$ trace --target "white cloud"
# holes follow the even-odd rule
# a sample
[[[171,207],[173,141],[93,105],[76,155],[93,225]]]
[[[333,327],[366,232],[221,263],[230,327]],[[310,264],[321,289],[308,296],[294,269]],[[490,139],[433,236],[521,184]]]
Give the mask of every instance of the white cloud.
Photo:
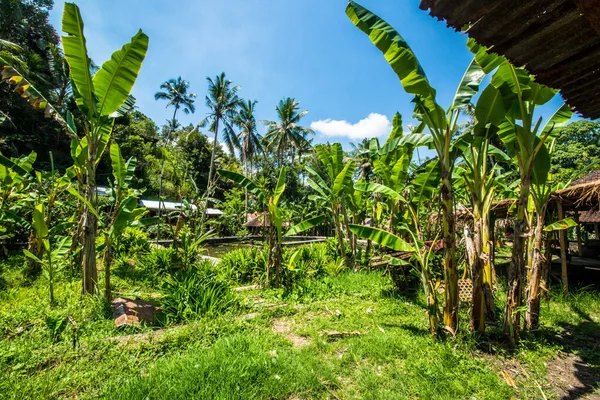
[[[371,113],[367,118],[363,119],[356,123],[352,124],[345,120],[336,120],[328,119],[316,121],[311,123],[311,128],[327,137],[347,137],[351,139],[358,139],[378,137],[388,134],[391,130],[391,123],[385,115],[375,113]]]

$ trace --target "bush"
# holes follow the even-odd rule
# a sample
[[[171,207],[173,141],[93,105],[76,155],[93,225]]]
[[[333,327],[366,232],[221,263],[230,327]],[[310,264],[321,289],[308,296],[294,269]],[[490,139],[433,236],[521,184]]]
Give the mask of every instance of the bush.
[[[218,267],[225,278],[238,284],[245,284],[262,282],[265,276],[268,254],[267,249],[255,247],[242,247],[226,254],[222,257]]]
[[[151,274],[163,274],[169,272],[174,269],[174,263],[176,254],[175,250],[171,248],[155,247],[149,253],[145,255],[139,260],[140,268]]]
[[[128,227],[124,229],[115,244],[115,256],[124,255],[136,255],[142,253],[148,253],[150,250],[150,245],[149,238],[146,232],[139,228]]]
[[[161,307],[165,315],[167,321],[182,321],[194,319],[204,315],[223,312],[235,305],[235,297],[226,281],[219,278],[213,269],[211,261],[205,261],[177,272],[173,275],[167,277],[162,287]]]

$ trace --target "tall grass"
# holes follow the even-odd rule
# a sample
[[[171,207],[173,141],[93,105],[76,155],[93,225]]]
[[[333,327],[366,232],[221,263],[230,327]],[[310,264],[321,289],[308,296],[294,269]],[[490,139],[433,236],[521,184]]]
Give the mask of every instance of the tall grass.
[[[167,321],[185,321],[195,319],[208,314],[215,314],[223,312],[235,305],[235,297],[227,282],[218,277],[216,272],[212,268],[212,263],[208,260],[181,270],[170,276],[166,277],[162,287],[161,306]]]

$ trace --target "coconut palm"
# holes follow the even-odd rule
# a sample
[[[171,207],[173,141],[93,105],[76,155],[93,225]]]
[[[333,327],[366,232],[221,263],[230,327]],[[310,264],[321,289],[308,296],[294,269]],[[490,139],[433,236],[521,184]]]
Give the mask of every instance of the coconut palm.
[[[225,73],[223,72],[214,79],[207,77],[209,94],[206,97],[206,105],[209,110],[208,116],[201,121],[199,126],[204,127],[210,123],[209,130],[214,133],[214,138],[208,180],[207,192],[210,191],[214,171],[216,148],[220,126],[222,126],[222,133],[223,139],[231,154],[233,154],[235,148],[239,148],[239,142],[237,136],[233,133],[232,122],[236,116],[238,108],[241,104],[241,100],[237,94],[240,86],[232,86],[232,82],[226,78]]]
[[[306,138],[310,134],[314,134],[313,130],[299,125],[299,120],[309,112],[307,110],[299,111],[299,102],[289,97],[280,101],[276,109],[280,121],[264,121],[267,131],[264,139],[268,148],[276,152],[280,167],[283,163],[283,158],[285,153],[291,150],[292,158],[292,162],[296,151],[301,152],[310,147],[310,141]]]
[[[232,123],[240,129],[237,139],[239,146],[241,160],[246,170],[246,174],[248,174],[248,165],[257,153],[262,151],[262,146],[261,142],[262,136],[258,133],[256,120],[254,114],[257,101],[246,100],[248,101],[240,103],[240,108],[237,114],[232,120]]]
[[[194,99],[198,96],[196,94],[188,93],[189,86],[189,82],[182,79],[180,75],[178,78],[172,78],[165,82],[159,87],[165,91],[156,92],[154,96],[156,100],[168,100],[167,107],[174,106],[174,111],[170,126],[172,127],[177,126],[176,120],[176,116],[179,109],[182,109],[185,114],[195,113]]]

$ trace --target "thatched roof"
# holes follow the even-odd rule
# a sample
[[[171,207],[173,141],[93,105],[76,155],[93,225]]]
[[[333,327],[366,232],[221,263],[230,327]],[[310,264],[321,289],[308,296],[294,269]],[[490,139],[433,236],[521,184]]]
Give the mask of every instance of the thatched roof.
[[[505,56],[516,65],[525,67],[536,76],[537,81],[553,88],[559,89],[568,104],[572,106],[585,117],[595,119],[600,118],[600,7],[597,0],[529,0],[525,1],[505,0],[464,0],[459,2],[452,0],[421,0],[420,8],[426,10],[434,17],[445,20],[449,26],[458,31],[464,29],[468,35],[497,53]]]
[[[243,226],[250,227],[256,227],[254,228],[263,227],[270,227],[270,219],[268,213],[264,212],[265,213],[247,213],[247,222]]]
[[[264,212],[260,213],[247,213],[247,221],[243,226],[257,228],[266,227],[270,227],[271,223],[270,218],[268,212]],[[289,226],[289,222],[284,222],[281,226],[285,227]]]
[[[551,196],[551,201],[562,201],[564,208],[572,210],[579,209],[580,211],[587,210],[600,209],[600,179],[596,180],[588,181],[583,181],[584,183],[575,184],[565,189],[554,192]]]
[[[556,202],[560,200],[565,210],[578,210],[580,213],[580,221],[583,222],[583,213],[590,211],[595,213],[588,218],[596,218],[595,215],[600,213],[600,170],[592,172],[580,179],[575,181],[567,188],[551,193],[550,202]],[[491,210],[495,212],[498,218],[505,218],[516,199],[504,199],[493,204]],[[596,223],[591,220],[587,223]]]
[[[580,223],[589,224],[595,224],[600,223],[600,211],[584,211],[580,213],[579,217],[579,221]]]

